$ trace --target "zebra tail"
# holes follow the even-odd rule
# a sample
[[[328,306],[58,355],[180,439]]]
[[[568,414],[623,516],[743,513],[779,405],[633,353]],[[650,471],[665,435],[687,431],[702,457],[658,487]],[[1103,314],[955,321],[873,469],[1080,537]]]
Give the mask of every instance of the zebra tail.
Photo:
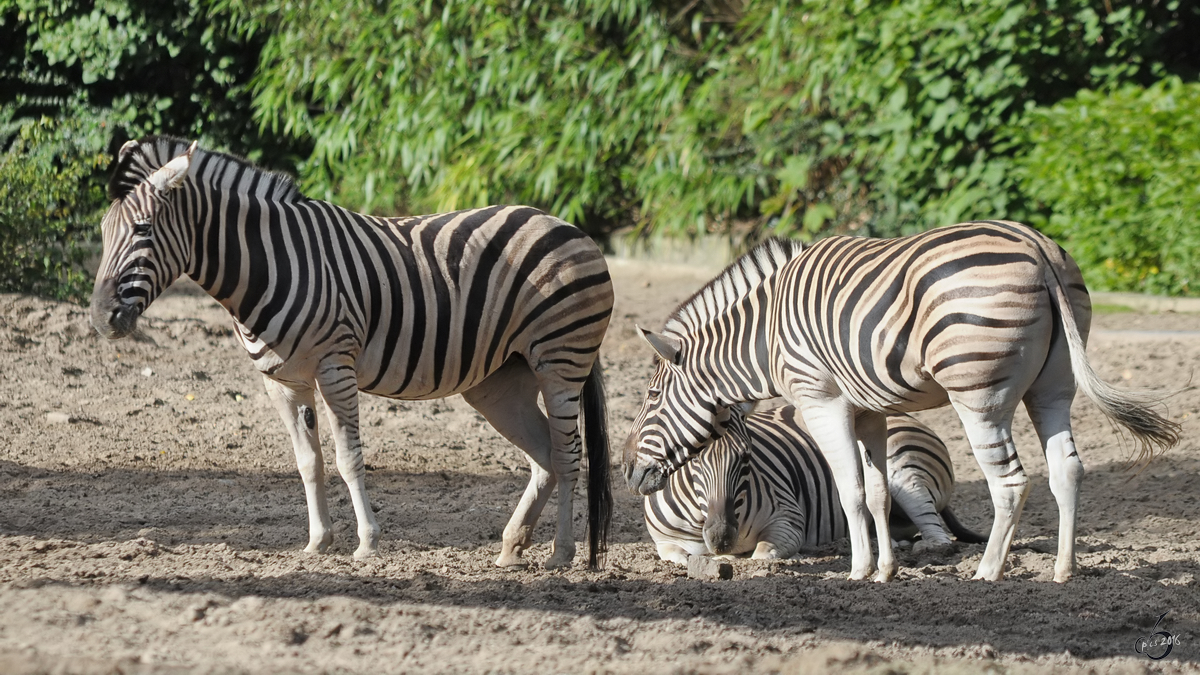
[[[588,502],[588,523],[589,569],[595,570],[600,568],[602,555],[607,551],[607,541],[612,515],[613,504],[609,473],[609,442],[607,428],[606,398],[601,364],[598,356],[582,390],[582,406],[584,435],[588,464],[587,486]]]
[[[961,523],[954,514],[948,505],[939,515],[940,515],[950,531],[958,541],[974,544],[981,543],[987,543],[989,538],[970,529]]]
[[[1068,344],[1072,369],[1078,388],[1099,407],[1104,414],[1133,434],[1138,454],[1129,466],[1144,465],[1154,458],[1156,452],[1164,451],[1176,445],[1180,439],[1181,425],[1165,418],[1150,407],[1162,402],[1169,395],[1143,390],[1137,391],[1119,390],[1101,379],[1091,366],[1086,355],[1086,346],[1080,334],[1074,313],[1065,289],[1053,265],[1049,265],[1054,277],[1050,295],[1056,300]]]

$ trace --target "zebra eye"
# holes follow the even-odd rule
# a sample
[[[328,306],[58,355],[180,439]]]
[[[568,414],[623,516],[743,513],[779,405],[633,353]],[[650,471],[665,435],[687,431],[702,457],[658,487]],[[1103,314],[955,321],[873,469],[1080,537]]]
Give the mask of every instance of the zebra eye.
[[[151,223],[148,221],[136,221],[133,225],[133,234],[136,236],[149,236],[151,229]]]
[[[660,389],[651,387],[647,391],[647,398],[652,401],[658,400],[662,393]]]

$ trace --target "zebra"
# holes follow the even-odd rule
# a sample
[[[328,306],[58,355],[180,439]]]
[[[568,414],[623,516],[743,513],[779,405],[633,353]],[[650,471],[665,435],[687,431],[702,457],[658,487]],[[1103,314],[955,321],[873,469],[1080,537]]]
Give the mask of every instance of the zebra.
[[[850,579],[866,579],[874,570],[866,516],[872,517],[879,542],[889,542],[890,499],[885,479],[886,413],[912,412],[950,404],[957,413],[989,487],[996,516],[975,579],[1000,580],[1029,482],[1012,441],[1011,424],[1016,407],[1024,401],[1041,443],[1060,517],[1054,581],[1065,582],[1074,574],[1076,510],[1084,468],[1071,433],[1070,410],[1076,386],[1137,440],[1139,461],[1178,443],[1180,426],[1150,409],[1161,398],[1148,392],[1121,392],[1098,378],[1084,353],[1091,315],[1089,297],[1077,265],[1063,249],[1029,226],[1007,221],[973,221],[894,239],[831,236],[805,249],[792,242],[771,239],[744,255],[672,313],[662,332],[640,331],[657,355],[657,365],[624,447],[624,475],[630,488],[645,495],[662,488],[670,473],[724,430],[732,404],[780,396],[797,407],[831,467],[847,517],[852,551]],[[890,581],[897,568],[892,547],[884,544],[879,550],[876,581]]]
[[[686,565],[689,555],[739,555],[750,553],[753,559],[789,558],[802,551],[846,537],[846,521],[829,468],[793,406],[787,405],[745,416],[734,405],[726,432],[673,474],[663,489],[644,497],[645,522],[661,559]],[[951,545],[950,533],[970,544],[986,540],[960,524],[948,506],[954,480],[948,449],[930,429],[907,415],[888,415],[888,489],[912,522],[893,522],[907,530],[919,529],[926,546],[940,548]],[[901,514],[893,511],[893,521],[900,521]]]
[[[316,394],[325,402],[336,450],[337,469],[349,488],[358,525],[355,559],[376,555],[380,530],[365,490],[358,406],[358,391],[399,399],[437,399],[460,393],[502,435],[529,456],[531,479],[503,533],[498,566],[518,566],[532,541],[533,528],[554,487],[558,487],[558,522],[547,569],[569,567],[575,555],[571,499],[580,470],[580,444],[587,446],[588,565],[596,568],[605,549],[611,511],[604,388],[598,351],[610,319],[614,294],[605,259],[596,244],[575,226],[526,206],[499,206],[404,218],[376,218],[303,196],[290,177],[265,171],[236,156],[203,150],[180,139],[158,136],[129,142],[120,149],[108,190],[113,203],[102,221],[103,251],[91,303],[91,322],[100,334],[113,340],[133,333],[139,315],[177,278],[186,273],[231,313],[239,341],[263,376],[267,392],[289,432],[307,499],[310,552],[326,551],[332,540],[315,410]]]
[[[922,538],[912,547],[918,552],[923,549],[942,550],[952,545],[950,534],[962,543],[986,543],[987,538],[963,526],[948,505],[954,489],[955,477],[949,452],[942,440],[929,428],[907,414],[887,415],[887,477],[888,491],[892,499],[900,508],[899,514],[893,511],[890,522],[895,538],[911,539],[918,532]]]

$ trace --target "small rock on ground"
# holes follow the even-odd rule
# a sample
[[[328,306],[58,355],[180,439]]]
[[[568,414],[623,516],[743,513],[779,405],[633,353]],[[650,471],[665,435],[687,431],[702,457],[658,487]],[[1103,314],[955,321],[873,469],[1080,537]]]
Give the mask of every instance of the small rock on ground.
[[[733,578],[733,569],[730,563],[720,563],[710,557],[693,555],[688,557],[688,576],[693,579],[710,580],[728,580]]]

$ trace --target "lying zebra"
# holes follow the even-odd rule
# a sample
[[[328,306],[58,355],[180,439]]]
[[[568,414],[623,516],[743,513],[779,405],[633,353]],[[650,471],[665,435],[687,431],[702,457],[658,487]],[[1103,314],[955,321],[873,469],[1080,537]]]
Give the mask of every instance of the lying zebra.
[[[665,488],[644,498],[646,525],[662,559],[686,565],[689,554],[739,555],[751,552],[754,559],[788,558],[803,550],[847,537],[847,525],[830,469],[791,405],[743,416],[735,405],[726,434],[673,474]],[[949,533],[968,543],[983,543],[987,539],[959,524],[948,505],[954,482],[953,470],[946,447],[931,430],[907,415],[888,416],[888,489],[904,514],[893,512],[894,536],[909,538],[919,529],[924,545],[938,548],[952,544]]]

